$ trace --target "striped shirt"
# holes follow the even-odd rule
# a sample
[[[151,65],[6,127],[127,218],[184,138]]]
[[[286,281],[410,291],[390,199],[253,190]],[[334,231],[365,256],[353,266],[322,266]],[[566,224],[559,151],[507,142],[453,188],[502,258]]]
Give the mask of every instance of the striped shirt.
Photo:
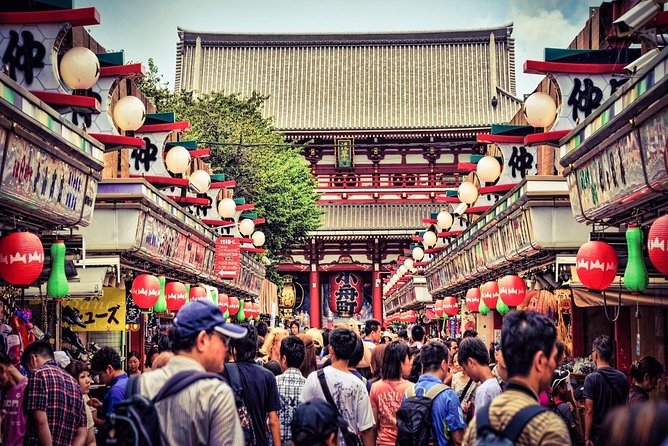
[[[178,394],[156,404],[161,427],[161,439],[163,444],[187,446],[229,446],[244,445],[244,439],[232,391],[226,383],[215,379],[204,379],[195,382]],[[145,373],[140,377],[140,390],[142,395],[153,398],[169,378],[178,372],[189,371],[205,372],[204,367],[195,360],[177,355],[171,359],[165,367]]]
[[[567,427],[559,415],[552,411],[546,411],[534,417],[526,426],[515,445],[522,446],[559,446],[570,445],[571,441]],[[506,391],[495,398],[491,403],[489,414],[489,419],[491,426],[500,431],[504,429],[518,412],[525,407],[538,404],[538,397],[533,390],[517,382],[511,382]],[[463,441],[464,446],[476,444],[476,416],[468,425]]]

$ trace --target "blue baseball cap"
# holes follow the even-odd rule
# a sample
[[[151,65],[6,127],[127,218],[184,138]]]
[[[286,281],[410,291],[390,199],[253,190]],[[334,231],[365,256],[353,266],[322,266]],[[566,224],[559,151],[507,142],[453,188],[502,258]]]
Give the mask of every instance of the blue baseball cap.
[[[247,336],[247,329],[233,324],[226,323],[223,314],[220,309],[209,300],[196,300],[188,303],[179,310],[173,320],[173,325],[177,330],[180,337],[187,338],[196,335],[203,330],[207,331],[212,330],[234,339],[239,339]]]

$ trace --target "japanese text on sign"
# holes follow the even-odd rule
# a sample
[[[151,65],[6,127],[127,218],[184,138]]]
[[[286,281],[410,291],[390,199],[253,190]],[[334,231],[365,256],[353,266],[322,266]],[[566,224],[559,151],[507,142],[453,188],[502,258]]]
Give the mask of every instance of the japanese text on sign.
[[[70,328],[76,331],[124,331],[126,320],[126,291],[120,289],[108,287],[103,287],[103,297],[89,300],[75,299],[67,299],[63,301],[63,306],[68,306],[79,311],[80,319],[86,324],[86,328],[74,326]]]

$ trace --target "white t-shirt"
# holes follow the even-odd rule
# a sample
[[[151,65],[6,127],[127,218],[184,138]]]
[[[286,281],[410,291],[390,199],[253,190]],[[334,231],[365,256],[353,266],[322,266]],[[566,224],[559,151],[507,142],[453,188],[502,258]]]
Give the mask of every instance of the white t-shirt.
[[[351,373],[342,372],[330,366],[323,369],[329,390],[342,416],[348,423],[348,430],[355,433],[359,433],[373,427],[375,423],[369,395],[363,382]],[[326,400],[321,388],[316,371],[310,374],[307,379],[301,393],[301,403],[315,399]],[[340,442],[343,446],[343,437]]]
[[[486,406],[497,396],[501,394],[502,392],[501,388],[496,378],[494,377],[488,379],[478,386],[476,390],[474,404],[476,412],[477,411]]]

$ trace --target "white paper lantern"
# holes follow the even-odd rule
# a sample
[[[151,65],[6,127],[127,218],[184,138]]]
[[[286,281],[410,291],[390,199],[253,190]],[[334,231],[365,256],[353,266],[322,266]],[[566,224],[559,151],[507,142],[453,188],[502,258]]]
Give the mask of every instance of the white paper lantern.
[[[496,158],[492,156],[485,156],[478,162],[476,170],[478,176],[481,181],[486,182],[492,182],[496,181],[499,177],[501,172],[501,168],[500,164]]]
[[[453,216],[448,212],[447,211],[443,211],[438,213],[437,218],[437,225],[441,228],[445,230],[449,229],[453,224],[454,222]]]
[[[524,107],[524,115],[529,125],[539,128],[545,128],[550,127],[556,118],[556,103],[550,95],[542,92],[536,92],[531,95],[525,100]]]
[[[464,182],[459,185],[458,191],[458,196],[461,202],[467,204],[472,204],[476,202],[478,198],[478,190],[474,184],[470,182]]]
[[[243,219],[239,224],[239,232],[243,235],[248,236],[252,234],[255,228],[255,225],[252,219]]]
[[[412,258],[419,262],[420,261],[423,259],[425,254],[423,249],[419,247],[415,247],[412,251]]]
[[[414,267],[414,262],[412,258],[409,258],[404,261],[404,267],[405,265],[407,269],[410,270]]]
[[[165,160],[167,168],[169,171],[175,174],[181,174],[185,173],[189,169],[191,161],[191,157],[189,151],[185,147],[179,146],[171,147],[167,153]]]
[[[407,269],[405,265],[401,265],[399,268],[399,271],[402,276],[406,274],[407,270]]]
[[[189,185],[190,189],[199,194],[203,194],[207,192],[211,185],[211,180],[210,176],[206,171],[202,170],[197,170],[189,176]]]
[[[100,73],[100,66],[98,58],[90,49],[82,47],[74,47],[67,51],[62,58],[60,64],[60,75],[64,83],[71,88],[77,90],[86,90],[91,88],[98,80]]]
[[[265,238],[265,234],[260,231],[256,231],[252,233],[251,237],[253,240],[253,245],[257,247],[259,247],[263,246],[266,240]]]
[[[144,103],[138,98],[134,96],[125,96],[116,102],[113,109],[113,119],[115,124],[124,131],[134,131],[138,129],[143,125],[146,115],[146,109]]]
[[[234,218],[236,210],[236,205],[235,201],[231,198],[225,198],[219,202],[217,209],[219,214],[221,218],[227,219]]]
[[[428,247],[431,247],[435,245],[437,241],[437,236],[434,232],[428,231],[426,231],[423,236],[423,244]]]

